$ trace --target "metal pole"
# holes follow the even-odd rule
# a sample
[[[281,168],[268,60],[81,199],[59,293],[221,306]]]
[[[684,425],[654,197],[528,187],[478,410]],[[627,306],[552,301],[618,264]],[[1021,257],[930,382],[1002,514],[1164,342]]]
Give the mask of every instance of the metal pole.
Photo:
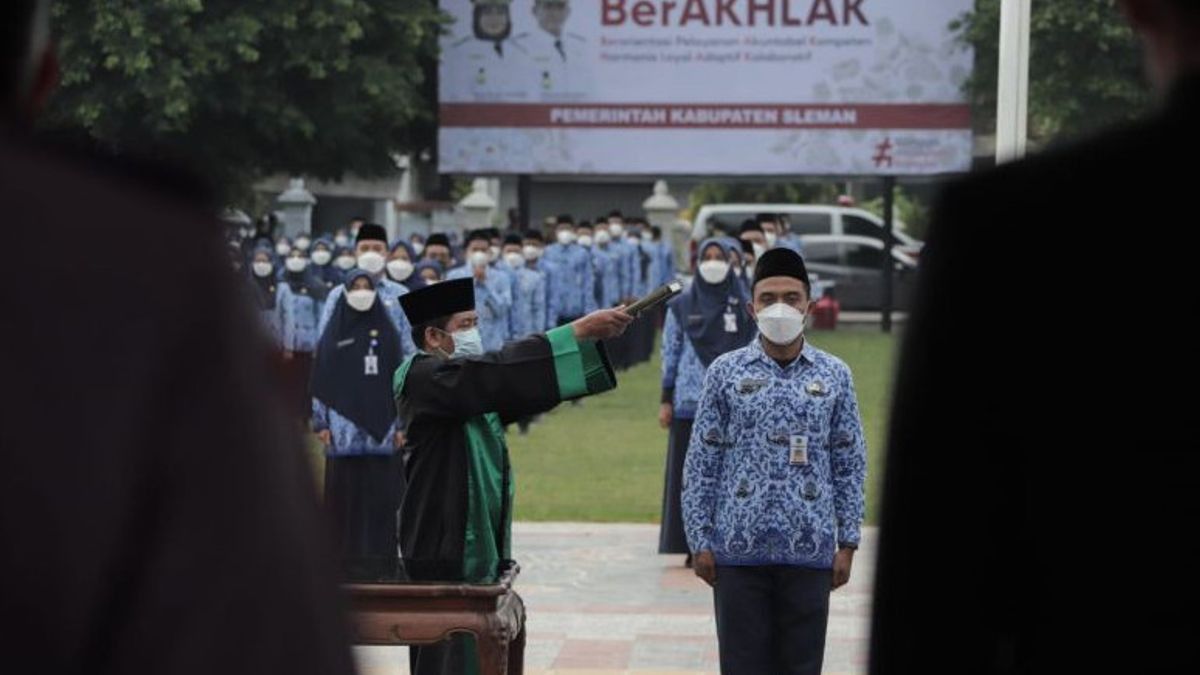
[[[1031,0],[1002,0],[1000,30],[997,108],[996,159],[997,164],[1021,158],[1026,153],[1029,64]]]
[[[882,284],[883,289],[881,306],[882,314],[881,324],[883,333],[891,333],[893,325],[893,294],[895,267],[893,256],[894,238],[893,234],[894,226],[893,209],[894,211],[896,178],[892,176],[886,176],[883,180],[883,211],[884,227],[883,242],[884,246],[881,266]]]
[[[518,221],[523,234],[525,230],[530,229],[530,225],[532,221],[531,206],[531,189],[532,183],[531,176],[527,174],[522,174],[518,176],[518,184],[517,188],[518,196]]]

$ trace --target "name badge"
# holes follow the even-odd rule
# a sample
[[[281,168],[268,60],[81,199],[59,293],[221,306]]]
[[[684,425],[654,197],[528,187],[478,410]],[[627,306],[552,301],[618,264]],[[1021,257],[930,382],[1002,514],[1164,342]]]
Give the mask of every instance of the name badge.
[[[364,357],[365,375],[371,376],[372,375],[379,375],[379,370],[378,357],[372,354]]]
[[[804,466],[808,465],[808,441],[807,436],[800,434],[793,434],[790,438],[790,464],[794,466]]]
[[[724,320],[725,332],[730,333],[737,333],[738,331],[737,318],[735,314],[731,313],[726,313],[724,316]]]

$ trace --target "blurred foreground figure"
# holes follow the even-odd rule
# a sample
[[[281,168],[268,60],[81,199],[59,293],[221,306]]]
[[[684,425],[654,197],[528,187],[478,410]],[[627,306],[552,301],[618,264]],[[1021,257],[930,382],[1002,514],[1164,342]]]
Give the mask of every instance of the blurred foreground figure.
[[[871,658],[871,673],[1192,672],[1198,659],[1189,625],[1194,599],[1194,569],[1183,552],[1196,519],[1188,515],[1196,494],[1193,386],[1195,379],[1193,244],[1173,245],[1170,232],[1195,224],[1195,162],[1200,152],[1200,3],[1195,0],[1122,0],[1132,24],[1145,39],[1152,78],[1163,95],[1160,108],[1141,123],[972,177],[947,188],[935,217],[928,248],[922,253],[923,286],[904,348],[895,398],[885,483]],[[1022,238],[1017,248],[1000,243],[1009,234]]]
[[[269,381],[266,337],[245,335],[252,311],[237,300],[218,225],[136,185],[33,150],[21,136],[54,83],[56,67],[48,45],[48,2],[9,0],[0,9],[0,203],[8,244],[42,255],[13,257],[3,268],[0,291],[5,320],[0,336],[0,370],[5,403],[0,410],[0,621],[6,664],[46,673],[288,673],[352,673],[336,582],[323,539],[313,486],[296,432]]]

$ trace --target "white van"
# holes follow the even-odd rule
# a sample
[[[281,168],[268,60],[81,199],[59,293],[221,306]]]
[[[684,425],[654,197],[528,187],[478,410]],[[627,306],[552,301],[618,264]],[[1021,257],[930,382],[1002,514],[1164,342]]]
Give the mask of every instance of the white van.
[[[870,212],[859,208],[823,205],[777,204],[715,204],[701,207],[693,221],[691,239],[695,242],[701,242],[718,230],[736,237],[742,222],[748,219],[754,219],[758,213],[773,213],[782,215],[787,221],[790,233],[801,237],[816,235],[868,237],[882,240],[882,235],[884,224],[881,218]],[[894,225],[895,248],[910,258],[918,258],[924,243],[903,232],[901,224],[897,221]]]

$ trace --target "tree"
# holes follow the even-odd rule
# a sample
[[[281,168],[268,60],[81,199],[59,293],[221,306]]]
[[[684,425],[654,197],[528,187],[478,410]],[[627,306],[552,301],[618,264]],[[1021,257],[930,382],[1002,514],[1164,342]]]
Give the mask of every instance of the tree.
[[[1032,141],[1042,142],[1089,132],[1108,125],[1134,118],[1145,109],[1150,99],[1150,90],[1145,78],[1137,39],[1116,8],[1115,0],[1033,0],[1031,22],[1029,113],[1029,134]],[[977,133],[990,134],[995,130],[1000,0],[976,0],[976,9],[951,26],[963,42],[975,50],[974,76],[967,84]]]
[[[256,177],[278,172],[336,180],[349,171],[370,177],[395,172],[394,154],[431,148],[435,126],[433,77],[441,18],[433,0],[106,0],[54,3],[54,28],[64,66],[62,84],[49,109],[46,124],[50,130],[81,130],[102,146],[115,152],[181,159],[211,182],[225,199],[245,196]]]

